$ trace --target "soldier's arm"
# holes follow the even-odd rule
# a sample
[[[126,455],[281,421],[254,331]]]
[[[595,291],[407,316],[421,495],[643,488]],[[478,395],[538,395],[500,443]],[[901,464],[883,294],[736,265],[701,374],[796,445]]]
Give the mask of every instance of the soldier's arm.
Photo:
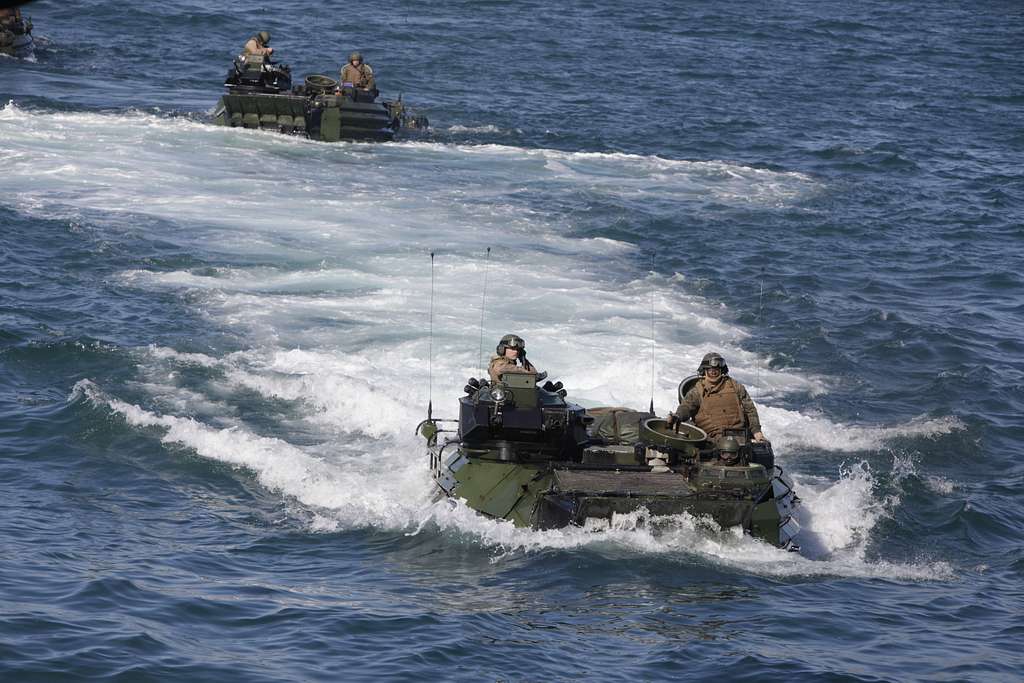
[[[266,55],[272,53],[274,49],[267,47],[260,47],[258,43],[255,39],[251,39],[244,45],[244,52],[248,54],[257,55]]]
[[[755,439],[760,440],[764,438],[761,427],[757,410],[745,387],[742,385],[737,384],[737,393],[747,420],[748,429],[755,438]]]
[[[500,357],[494,357],[490,363],[488,371],[491,381],[496,383],[500,381],[500,375],[504,370],[504,360]]]
[[[676,416],[679,421],[689,421],[698,412],[701,402],[701,394],[698,386],[690,389],[680,403],[675,413]]]

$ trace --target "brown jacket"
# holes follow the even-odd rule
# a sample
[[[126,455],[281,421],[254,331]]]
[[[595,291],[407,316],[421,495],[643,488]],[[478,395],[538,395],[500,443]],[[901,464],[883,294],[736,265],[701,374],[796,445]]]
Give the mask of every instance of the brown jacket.
[[[358,88],[369,90],[375,89],[375,81],[372,68],[367,63],[362,63],[357,67],[350,62],[344,65],[340,71],[340,84],[349,83]]]
[[[252,55],[268,55],[273,52],[273,48],[264,46],[259,40],[257,36],[252,36],[245,44],[243,50],[243,55],[247,56]]]
[[[536,369],[527,359],[523,359],[521,366],[517,364],[517,361],[507,357],[494,355],[491,360],[488,370],[492,382],[499,382],[501,373],[537,373]]]
[[[0,9],[0,46],[6,46],[13,44],[15,37],[14,28],[21,19],[19,10],[12,8]]]
[[[744,386],[726,375],[714,384],[705,379],[699,380],[684,397],[676,412],[676,416],[682,420],[690,420],[708,434],[709,438],[717,438],[727,429],[744,429],[753,434],[761,431],[758,413]]]

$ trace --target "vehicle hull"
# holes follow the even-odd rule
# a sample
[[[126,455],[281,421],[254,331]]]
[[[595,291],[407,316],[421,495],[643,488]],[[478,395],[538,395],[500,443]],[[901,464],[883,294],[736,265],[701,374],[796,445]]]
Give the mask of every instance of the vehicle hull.
[[[739,527],[755,537],[778,547],[790,547],[797,530],[791,515],[797,499],[779,471],[768,473],[761,464],[731,466],[708,464],[656,473],[641,465],[588,465],[554,461],[514,462],[495,458],[493,453],[460,448],[446,458],[436,448],[431,450],[431,470],[440,494],[465,501],[468,506],[488,516],[511,521],[517,526],[546,529],[593,524],[587,520],[611,521],[615,516],[644,510],[651,516],[689,515],[713,520],[720,528]]]
[[[325,142],[334,142],[345,140],[392,141],[401,125],[399,112],[390,102],[362,102],[339,96],[323,95],[312,98],[300,95],[259,93],[229,94],[222,95],[214,111],[214,123],[218,125],[268,130],[286,134],[298,135]]]

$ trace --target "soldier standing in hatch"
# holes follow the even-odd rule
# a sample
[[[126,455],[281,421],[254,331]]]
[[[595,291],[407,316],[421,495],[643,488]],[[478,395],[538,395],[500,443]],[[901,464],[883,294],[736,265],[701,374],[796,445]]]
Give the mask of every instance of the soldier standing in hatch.
[[[21,17],[20,10],[16,8],[0,8],[0,46],[6,47],[14,42],[15,36],[14,29],[21,21]]]
[[[352,52],[349,57],[349,61],[341,68],[339,85],[350,84],[359,89],[370,91],[375,90],[375,81],[372,67],[364,62],[360,52]]]
[[[686,393],[675,413],[669,415],[669,425],[679,421],[692,421],[696,426],[705,431],[710,439],[716,439],[727,430],[743,430],[758,442],[765,440],[761,427],[757,411],[744,386],[728,376],[728,366],[720,354],[712,352],[705,355],[698,368],[699,381]]]
[[[537,373],[536,369],[526,358],[525,342],[520,336],[509,334],[502,337],[496,348],[496,354],[491,360],[488,370],[492,382],[500,382],[500,375],[504,373]]]
[[[271,39],[271,34],[267,31],[262,31],[252,36],[245,44],[243,50],[243,56],[249,56],[254,55],[267,56],[272,55],[274,49],[268,46]]]
[[[21,20],[21,16],[20,9],[11,7],[12,8],[0,8],[0,28],[9,29],[13,28],[15,24],[19,23]]]

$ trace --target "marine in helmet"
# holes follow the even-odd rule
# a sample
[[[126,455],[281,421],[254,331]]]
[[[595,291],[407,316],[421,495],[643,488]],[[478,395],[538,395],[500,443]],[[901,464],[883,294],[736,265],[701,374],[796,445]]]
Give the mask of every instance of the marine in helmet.
[[[514,334],[507,334],[501,338],[496,348],[496,355],[491,359],[488,371],[492,382],[499,382],[501,374],[513,372],[518,373],[537,373],[535,368],[527,359],[524,339]]]
[[[12,29],[14,26],[22,21],[20,9],[13,7],[7,8],[0,8],[0,28],[8,29]]]
[[[25,32],[20,10],[16,8],[0,8],[0,47],[8,47],[14,43],[16,33],[21,33]]]
[[[726,430],[743,430],[756,441],[765,441],[757,411],[744,386],[728,376],[729,369],[724,359],[720,354],[713,352],[704,356],[697,371],[700,378],[683,398],[675,413],[669,416],[670,425],[676,421],[690,421],[706,432],[711,439],[716,439],[724,434]]]
[[[274,48],[268,47],[271,40],[271,34],[267,31],[262,31],[252,36],[245,44],[243,50],[242,55],[247,57],[253,55],[268,56],[273,54]]]
[[[375,90],[375,81],[372,67],[364,62],[360,52],[352,52],[349,56],[348,62],[344,65],[340,71],[339,84],[343,86],[349,84],[357,88],[364,90]]]
[[[740,459],[740,446],[735,437],[731,436],[720,437],[716,445],[716,449],[719,458],[723,464],[732,465],[739,463]]]

